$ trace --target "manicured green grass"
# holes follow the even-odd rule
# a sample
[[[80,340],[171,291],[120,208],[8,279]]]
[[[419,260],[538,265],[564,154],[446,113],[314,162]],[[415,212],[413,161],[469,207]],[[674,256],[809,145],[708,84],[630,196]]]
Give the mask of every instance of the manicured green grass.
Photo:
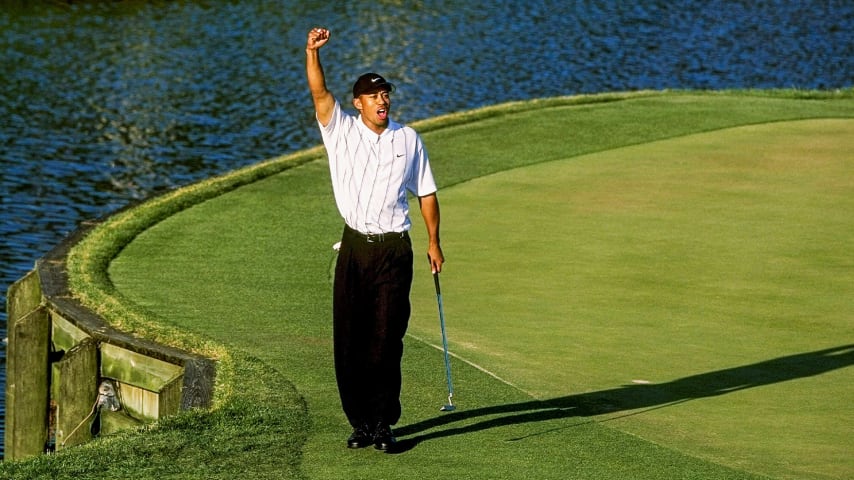
[[[815,120],[753,126],[688,136],[537,165],[480,178],[445,192],[445,236],[449,260],[446,285],[446,314],[453,322],[453,349],[535,396],[565,405],[588,399],[606,404],[584,414],[613,418],[611,426],[700,457],[769,474],[802,475],[812,472],[843,479],[854,467],[850,456],[852,417],[851,372],[841,369],[854,363],[854,327],[850,300],[854,294],[854,259],[849,252],[854,232],[854,130],[853,120]],[[436,329],[432,318],[417,317],[410,332],[426,338]],[[429,310],[429,283],[414,296],[419,311]]]
[[[331,365],[330,266],[340,227],[322,160],[274,161],[270,171],[233,182],[216,179],[193,188],[198,192],[147,203],[98,231],[72,255],[71,269],[79,295],[131,330],[205,352],[224,360],[215,410],[182,414],[141,434],[129,434],[31,462],[0,465],[0,473],[20,478],[355,478],[762,478],[844,478],[850,476],[851,379],[852,310],[846,301],[854,291],[849,239],[854,235],[851,120],[781,121],[854,117],[852,93],[694,94],[644,92],[508,104],[425,122],[420,126],[442,185],[443,237],[448,260],[442,282],[452,352],[489,372],[457,359],[453,363],[458,412],[439,413],[446,396],[439,341],[434,291],[425,265],[416,264],[412,320],[404,364],[404,415],[396,431],[409,449],[397,456],[342,448],[349,430],[339,408]],[[414,233],[416,250],[424,248],[420,227]]]

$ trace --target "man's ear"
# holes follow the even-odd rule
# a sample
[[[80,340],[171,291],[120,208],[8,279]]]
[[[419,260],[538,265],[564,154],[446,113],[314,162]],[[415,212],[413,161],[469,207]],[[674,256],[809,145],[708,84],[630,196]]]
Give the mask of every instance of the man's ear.
[[[357,97],[353,99],[353,104],[356,109],[361,112],[362,110],[362,102],[360,98],[361,97]]]

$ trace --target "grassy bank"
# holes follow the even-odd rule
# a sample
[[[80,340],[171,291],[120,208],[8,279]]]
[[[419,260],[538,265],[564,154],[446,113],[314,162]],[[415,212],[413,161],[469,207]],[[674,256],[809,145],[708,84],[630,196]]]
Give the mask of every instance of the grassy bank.
[[[851,355],[851,342],[851,266],[844,240],[852,233],[850,144],[836,142],[851,135],[844,123],[782,122],[854,117],[853,93],[767,92],[617,94],[520,102],[425,121],[420,125],[442,188],[444,239],[449,261],[443,279],[452,351],[471,362],[454,361],[460,411],[440,415],[444,384],[434,303],[428,271],[416,268],[413,319],[405,357],[404,416],[397,430],[409,450],[396,456],[342,448],[348,432],[338,406],[330,358],[330,266],[340,227],[319,149],[279,159],[160,197],[110,219],[73,252],[69,268],[75,291],[110,320],[136,333],[221,359],[216,406],[211,412],[187,412],[140,433],[131,433],[28,462],[0,465],[0,474],[17,478],[424,478],[757,478],[842,478],[853,469],[849,459],[822,456],[851,447],[838,433],[854,412],[838,399],[851,398]]]

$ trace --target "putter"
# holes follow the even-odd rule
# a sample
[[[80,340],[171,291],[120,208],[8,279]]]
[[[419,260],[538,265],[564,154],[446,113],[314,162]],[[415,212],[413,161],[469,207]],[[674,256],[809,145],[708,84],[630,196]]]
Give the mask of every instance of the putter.
[[[444,405],[440,408],[440,411],[448,412],[452,411],[456,408],[453,404],[453,390],[448,347],[443,308],[442,298],[439,280],[439,275],[436,271],[433,275],[437,298],[438,308],[443,347],[446,376],[448,391],[448,403]]]

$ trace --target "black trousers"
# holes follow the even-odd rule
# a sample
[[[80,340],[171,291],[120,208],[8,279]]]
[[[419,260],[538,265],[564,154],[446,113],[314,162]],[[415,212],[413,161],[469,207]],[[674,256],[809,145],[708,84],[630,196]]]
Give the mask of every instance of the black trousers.
[[[381,421],[392,426],[400,419],[401,365],[403,350],[403,339],[408,325],[411,308],[409,298],[413,273],[413,253],[408,233],[369,238],[345,226],[336,266],[333,294],[333,316],[334,358],[337,383],[344,412],[353,428],[366,424],[374,426]]]

